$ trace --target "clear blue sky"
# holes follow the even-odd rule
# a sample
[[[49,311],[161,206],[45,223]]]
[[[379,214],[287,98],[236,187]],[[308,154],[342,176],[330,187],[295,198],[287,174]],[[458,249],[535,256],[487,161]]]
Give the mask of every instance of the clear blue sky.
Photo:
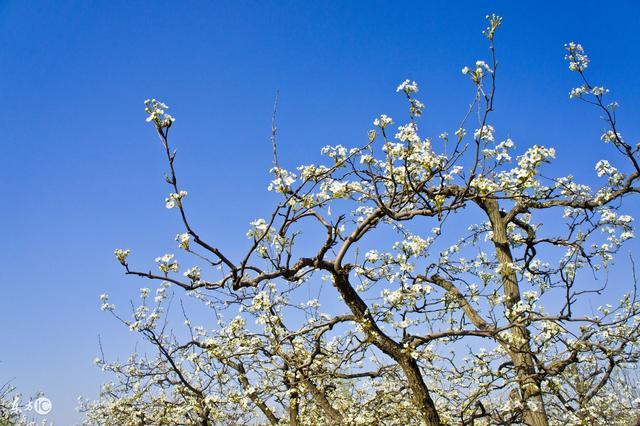
[[[130,247],[140,263],[175,247],[173,237],[180,229],[175,213],[162,207],[167,188],[161,179],[165,168],[154,132],[144,120],[142,100],[154,96],[167,102],[177,119],[174,132],[180,177],[189,191],[193,222],[231,252],[244,246],[247,222],[263,214],[273,199],[265,191],[270,163],[269,131],[274,91],[280,90],[279,136],[282,161],[287,166],[314,160],[325,143],[360,144],[377,113],[399,114],[404,106],[394,89],[406,77],[421,83],[421,99],[428,105],[422,128],[433,135],[454,129],[472,94],[471,84],[459,73],[462,67],[487,56],[481,31],[487,12],[504,15],[505,23],[496,39],[500,63],[495,127],[502,136],[510,135],[521,148],[536,143],[556,146],[560,165],[578,175],[592,175],[593,165],[604,149],[597,141],[601,127],[595,111],[567,98],[574,81],[563,60],[563,43],[573,40],[583,43],[592,59],[591,76],[609,87],[621,106],[621,131],[636,143],[640,134],[640,68],[637,2],[327,2],[8,1],[0,0],[0,91],[2,231],[0,282],[0,381],[11,378],[27,396],[43,389],[55,404],[51,417],[61,426],[74,423],[77,395],[94,396],[105,377],[93,364],[100,334],[109,357],[130,353],[136,338],[99,309],[98,294],[108,291],[118,303],[137,297],[137,288],[148,283],[123,277],[111,251],[116,247]]]

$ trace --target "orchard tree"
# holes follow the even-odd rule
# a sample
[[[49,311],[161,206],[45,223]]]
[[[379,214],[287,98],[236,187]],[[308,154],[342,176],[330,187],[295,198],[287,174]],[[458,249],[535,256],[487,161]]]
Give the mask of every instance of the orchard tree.
[[[130,250],[119,249],[114,253],[127,274],[159,283],[155,290],[141,288],[142,303],[124,317],[103,294],[102,307],[151,343],[152,355],[134,354],[124,362],[96,361],[112,378],[96,402],[83,401],[87,424],[173,425],[278,424],[302,425],[445,424],[608,425],[627,424],[637,417],[640,400],[633,380],[625,380],[640,355],[640,309],[632,267],[614,289],[607,289],[607,273],[624,242],[633,237],[632,217],[622,211],[625,200],[639,191],[638,147],[622,137],[616,115],[618,104],[607,100],[608,90],[590,81],[586,72],[590,61],[579,43],[566,44],[566,59],[579,84],[569,96],[594,107],[606,126],[596,143],[605,144],[611,158],[596,162],[597,188],[577,182],[571,175],[553,176],[547,171],[556,154],[552,146],[534,145],[516,152],[515,142],[491,124],[496,101],[497,63],[494,44],[501,17],[487,16],[488,58],[461,69],[475,95],[456,129],[433,138],[421,135],[418,123],[425,106],[417,99],[418,85],[406,79],[396,89],[408,106],[408,116],[398,124],[384,113],[373,121],[374,128],[358,147],[325,146],[321,162],[287,170],[278,162],[274,108],[272,181],[267,188],[280,198],[272,210],[249,224],[246,254],[234,257],[198,230],[189,219],[187,193],[177,178],[176,155],[169,138],[174,121],[163,102],[146,100],[147,121],[156,129],[168,164],[166,208],[175,210],[184,230],[175,237],[188,263],[185,270],[171,253],[156,258],[158,272],[135,268],[129,261]],[[214,323],[192,324],[186,309],[184,328],[171,328],[166,320],[171,291],[183,291],[211,311]],[[592,309],[590,303],[606,296],[611,303]]]

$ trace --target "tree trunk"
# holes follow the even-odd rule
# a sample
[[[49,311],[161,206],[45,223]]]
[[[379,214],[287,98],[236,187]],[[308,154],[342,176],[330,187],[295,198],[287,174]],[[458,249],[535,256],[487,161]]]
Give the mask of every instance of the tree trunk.
[[[548,422],[540,385],[536,377],[535,363],[532,356],[530,342],[530,334],[526,326],[517,326],[512,329],[512,334],[518,345],[508,344],[507,350],[516,369],[521,397],[524,404],[524,419],[527,425],[534,426],[547,426]],[[521,299],[516,273],[512,267],[513,259],[507,236],[507,227],[500,212],[498,203],[496,199],[487,198],[479,202],[480,206],[484,209],[489,218],[493,233],[493,241],[500,268],[505,297],[505,309],[512,309]]]
[[[407,359],[398,361],[407,378],[409,386],[412,392],[412,397],[414,402],[421,413],[421,415],[427,426],[437,426],[441,425],[440,419],[432,399],[431,398],[416,361],[410,357],[407,357]]]
[[[292,390],[290,394],[289,417],[289,422],[290,426],[299,426],[298,417],[298,395],[297,390]]]
[[[351,285],[348,279],[348,272],[333,272],[334,284],[343,299],[352,312],[363,329],[369,341],[399,364],[405,375],[412,394],[412,398],[416,407],[421,414],[422,419],[427,426],[440,426],[441,422],[437,410],[424,381],[418,365],[412,357],[404,351],[403,347],[385,334],[378,326],[369,312],[366,304]]]
[[[311,394],[314,398],[319,407],[321,408],[327,417],[331,422],[332,425],[342,425],[344,422],[342,415],[335,409],[327,399],[324,394],[312,381],[312,380],[305,376],[304,373],[301,373],[301,379],[304,384],[308,387]]]

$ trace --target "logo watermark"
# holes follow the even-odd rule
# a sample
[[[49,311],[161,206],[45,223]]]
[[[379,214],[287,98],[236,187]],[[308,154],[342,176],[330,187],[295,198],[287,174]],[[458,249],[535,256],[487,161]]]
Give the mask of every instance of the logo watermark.
[[[21,395],[16,395],[13,399],[10,411],[14,414],[19,415],[32,412],[38,415],[43,416],[47,415],[53,410],[53,406],[52,401],[48,398],[44,396],[40,395],[27,401],[23,404],[21,401]]]
[[[36,399],[33,404],[33,411],[38,414],[41,415],[46,415],[50,413],[52,411],[53,407],[52,408],[52,403],[48,398],[43,396]]]

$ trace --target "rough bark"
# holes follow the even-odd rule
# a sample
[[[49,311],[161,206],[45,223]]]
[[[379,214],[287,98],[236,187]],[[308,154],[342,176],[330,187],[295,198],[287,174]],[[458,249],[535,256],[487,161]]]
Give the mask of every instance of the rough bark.
[[[314,383],[310,379],[303,375],[302,376],[301,381],[307,386],[311,394],[318,405],[323,411],[327,417],[333,425],[340,425],[344,424],[344,420],[341,414],[334,408],[321,390],[316,387]]]
[[[369,312],[366,304],[357,293],[348,280],[348,271],[333,271],[334,284],[345,302],[365,332],[368,340],[383,352],[397,362],[403,371],[407,379],[408,385],[412,393],[412,398],[416,407],[421,414],[422,419],[427,426],[441,426],[440,418],[425,382],[424,381],[418,365],[412,357],[404,351],[403,347],[385,334],[378,326]]]
[[[525,325],[512,328],[512,335],[519,344],[517,345],[509,344],[507,349],[517,373],[521,398],[524,403],[524,421],[531,426],[548,426],[548,420],[541,391],[541,385],[536,377],[536,370],[530,344],[530,334]],[[505,297],[505,309],[511,309],[521,300],[520,291],[515,271],[510,265],[514,262],[507,236],[507,226],[501,214],[497,200],[487,198],[478,202],[488,215],[493,233],[493,242],[500,267]],[[527,403],[534,403],[536,409],[530,409]]]

